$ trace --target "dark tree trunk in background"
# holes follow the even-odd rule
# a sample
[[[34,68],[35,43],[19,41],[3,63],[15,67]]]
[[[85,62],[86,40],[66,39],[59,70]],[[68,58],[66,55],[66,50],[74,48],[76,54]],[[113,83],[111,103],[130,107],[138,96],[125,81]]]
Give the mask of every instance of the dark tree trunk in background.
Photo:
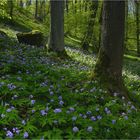
[[[35,3],[35,19],[39,18],[38,17],[38,0],[36,0]]]
[[[50,3],[51,9],[50,7],[51,11],[51,27],[50,36],[48,48],[49,51],[53,51],[59,53],[63,55],[64,52],[65,54],[64,43],[64,1],[57,1],[51,0]]]
[[[85,11],[86,13],[88,8],[87,9],[88,5],[87,7],[87,0],[84,0],[84,4],[85,8],[84,7]]]
[[[99,49],[101,46],[101,38],[102,26],[102,21],[103,9],[103,3],[101,6],[101,9],[99,21]]]
[[[13,13],[14,5],[13,0],[7,0],[8,9],[10,17],[13,18]]]
[[[21,0],[19,1],[19,5],[22,9],[23,7],[23,1]]]
[[[117,92],[126,97],[128,97],[127,96],[123,82],[122,73],[123,58],[124,40],[125,19],[125,1],[104,1],[103,4],[103,16],[102,35],[102,39],[100,51],[98,59],[96,63],[94,73],[95,78],[100,81],[102,85],[106,86],[106,88],[111,92],[109,93]]]
[[[93,28],[95,23],[96,13],[97,15],[98,4],[98,0],[94,1],[91,1],[90,4],[90,9],[91,13],[89,17],[88,25],[87,30],[84,37],[82,44],[82,49],[88,51],[92,37],[93,33]]]
[[[44,15],[45,17],[44,12],[45,4],[45,0],[41,0],[43,1],[40,1],[40,7],[39,11],[40,9],[39,16],[40,17],[38,17],[40,21],[43,21],[44,19]]]
[[[136,30],[137,42],[137,55],[140,56],[140,38],[139,40],[140,33],[139,22],[140,22],[139,18],[140,14],[140,1],[135,1],[136,9],[136,24],[137,28],[136,26],[137,32]]]
[[[67,15],[69,11],[69,1],[67,0],[65,0],[65,4]]]
[[[29,6],[33,3],[32,2],[31,0],[27,0],[26,3],[27,6]]]
[[[77,0],[75,0],[75,7],[74,12],[77,13]]]
[[[125,3],[125,39],[124,46],[124,50],[127,51],[127,47],[128,35],[128,0],[126,0]]]

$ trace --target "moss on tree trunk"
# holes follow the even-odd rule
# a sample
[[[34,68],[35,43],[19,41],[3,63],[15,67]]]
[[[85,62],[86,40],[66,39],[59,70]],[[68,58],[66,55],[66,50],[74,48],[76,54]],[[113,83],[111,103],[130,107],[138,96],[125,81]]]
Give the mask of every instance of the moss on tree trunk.
[[[125,87],[122,75],[119,74],[115,72],[110,68],[111,62],[110,58],[108,57],[103,49],[100,49],[99,56],[98,61],[97,59],[96,65],[94,71],[94,79],[95,79],[99,82],[101,86],[108,90],[111,95],[113,95],[114,92],[115,94],[115,92],[119,94],[119,96],[125,96],[128,100],[129,96],[128,98],[128,92],[126,87]]]

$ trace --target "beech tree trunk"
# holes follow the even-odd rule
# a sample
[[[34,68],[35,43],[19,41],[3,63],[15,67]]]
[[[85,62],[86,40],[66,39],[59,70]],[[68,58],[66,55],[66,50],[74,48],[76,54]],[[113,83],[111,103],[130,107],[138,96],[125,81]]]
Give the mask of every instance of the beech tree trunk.
[[[67,0],[65,0],[65,4],[67,15],[69,11],[69,1]]]
[[[93,33],[93,28],[95,23],[96,13],[97,15],[98,4],[98,0],[94,1],[91,1],[90,4],[90,11],[92,11],[89,17],[87,30],[86,31],[85,35],[83,39],[82,45],[82,49],[88,51],[92,37]]]
[[[23,7],[23,1],[21,0],[19,1],[19,5],[22,9]]]
[[[102,37],[101,46],[97,62],[96,63],[94,71],[95,77],[100,81],[102,85],[106,86],[107,88],[111,93],[116,92],[120,93],[120,95],[127,97],[127,95],[124,91],[125,88],[123,82],[122,74],[123,56],[124,45],[124,41],[125,17],[125,1],[118,0],[120,1],[104,1],[103,4],[103,16],[102,33]]]
[[[36,0],[35,3],[35,19],[39,18],[38,17],[38,0]]]
[[[61,52],[59,53],[65,52],[64,45],[64,1],[60,0],[62,1],[56,1],[52,0],[50,1],[51,17],[51,25],[50,30],[51,28],[50,35],[50,36],[48,48],[49,51],[53,51],[58,53]]]
[[[30,6],[32,4],[32,0],[27,0],[26,3],[27,6]]]
[[[13,0],[7,0],[7,2],[9,13],[10,17],[13,18],[13,13],[14,5]]]
[[[126,0],[125,5],[125,40],[124,45],[125,43],[124,50],[127,51],[127,47],[128,37],[128,0]]]
[[[140,10],[140,1],[135,1],[136,7],[136,25],[137,27],[136,28],[137,32],[136,30],[137,42],[137,55],[140,56],[140,38],[139,40],[140,32],[139,24],[140,20],[139,22]]]

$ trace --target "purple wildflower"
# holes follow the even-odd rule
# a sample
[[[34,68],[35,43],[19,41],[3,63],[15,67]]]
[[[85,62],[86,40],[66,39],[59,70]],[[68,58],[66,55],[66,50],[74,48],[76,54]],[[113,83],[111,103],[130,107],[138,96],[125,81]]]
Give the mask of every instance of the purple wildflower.
[[[54,124],[58,124],[58,121],[56,120],[53,121]]]
[[[116,122],[116,120],[112,120],[112,124],[115,124]]]
[[[88,132],[92,132],[93,129],[92,126],[88,126],[87,130]]]
[[[60,103],[59,104],[62,106],[64,103],[62,100],[58,102]]]
[[[99,111],[99,108],[97,106],[96,111]]]
[[[84,115],[82,116],[84,120],[85,119],[87,118],[87,115]]]
[[[74,112],[76,110],[72,107],[71,107],[68,109],[72,112]]]
[[[1,114],[1,118],[5,118],[5,114]]]
[[[97,118],[99,120],[103,119],[102,118],[102,116],[98,115]]]
[[[40,111],[42,116],[46,115],[47,113],[46,114],[45,110],[42,110]]]
[[[65,112],[68,114],[72,113],[68,110]]]
[[[76,115],[75,117],[74,115],[72,118],[72,121],[76,121],[77,119]]]
[[[94,116],[92,116],[91,119],[92,121],[96,121],[96,117]]]
[[[124,116],[124,119],[127,120],[128,120],[128,116]]]
[[[11,90],[15,89],[17,87],[12,83],[8,84],[7,87]]]
[[[49,111],[49,107],[47,106],[45,110],[47,113]]]
[[[57,107],[54,111],[54,113],[58,113],[62,112],[62,110],[58,108]]]
[[[7,112],[11,112],[12,110],[13,109],[9,108],[5,111]]]
[[[31,105],[34,105],[36,101],[37,100],[31,100]]]
[[[87,111],[86,115],[87,113],[87,115],[91,115],[92,112],[91,111]]]
[[[21,123],[24,125],[26,124],[26,121],[24,120],[23,119]]]
[[[75,133],[79,131],[78,127],[74,126],[76,127],[73,127],[72,131],[73,129],[73,133],[74,131]]]
[[[29,98],[33,98],[33,95],[30,95]]]
[[[61,100],[62,100],[62,96],[59,96],[58,99]]]
[[[7,131],[6,136],[10,138],[13,138],[13,133],[11,131]]]
[[[50,102],[54,102],[54,99],[51,99]]]
[[[36,111],[33,109],[32,112],[33,113]]]
[[[51,96],[55,94],[54,93],[53,91],[50,91],[50,94]]]
[[[24,133],[23,137],[26,138],[28,138],[29,135],[28,132],[24,132]]]

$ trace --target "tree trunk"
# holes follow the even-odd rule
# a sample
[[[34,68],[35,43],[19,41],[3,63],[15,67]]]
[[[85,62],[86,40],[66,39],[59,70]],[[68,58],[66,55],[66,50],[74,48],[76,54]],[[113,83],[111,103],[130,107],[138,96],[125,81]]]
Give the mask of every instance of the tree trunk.
[[[75,7],[74,12],[77,13],[77,0],[75,0]]]
[[[41,21],[45,20],[44,19],[44,12],[45,4],[45,0],[41,0],[43,1],[40,1],[40,7],[39,12],[40,10],[38,19]]]
[[[10,17],[13,18],[13,9],[14,7],[13,0],[7,0],[7,2],[9,13]]]
[[[115,92],[117,92],[126,97],[127,97],[127,95],[124,91],[125,88],[123,82],[122,74],[123,54],[124,39],[125,19],[125,1],[119,1],[121,0],[117,1],[104,1],[103,4],[103,16],[102,33],[102,37],[101,46],[98,59],[95,66],[94,73],[95,78],[97,78],[101,83],[103,85],[112,93]]]
[[[19,5],[22,9],[23,7],[23,2],[24,1],[20,0]]]
[[[86,7],[88,7],[87,4],[87,0],[84,0],[85,10],[86,13],[88,8]]]
[[[65,53],[64,44],[64,1],[56,1],[52,0],[50,1],[51,17],[51,27],[49,43],[48,47],[49,51],[53,51],[59,53],[61,53],[63,55],[62,53]]]
[[[140,39],[139,38],[140,34],[138,33],[140,33],[139,26],[139,18],[140,14],[139,16],[140,10],[139,11],[140,2],[139,1],[135,1],[136,5],[136,24],[137,28],[136,26],[137,32],[136,30],[137,42],[137,55],[140,56]]]
[[[38,17],[38,0],[36,0],[35,3],[35,19],[39,18]]]
[[[27,0],[26,3],[27,6],[29,6],[33,3],[32,2],[31,0]]]
[[[126,0],[125,5],[125,39],[124,46],[124,50],[127,51],[127,47],[128,35],[128,0]]]
[[[69,9],[69,4],[68,6],[69,1],[67,0],[65,0],[66,11],[68,15]]]
[[[96,15],[97,13],[98,5],[98,1],[97,0],[95,1],[91,1],[90,4],[90,11],[91,13],[89,17],[88,25],[87,30],[84,37],[82,44],[82,49],[88,51],[90,44],[93,33],[93,29],[95,22]]]
[[[102,21],[103,9],[103,4],[101,4],[101,10],[99,20],[99,49],[101,46],[101,38],[102,26]]]

